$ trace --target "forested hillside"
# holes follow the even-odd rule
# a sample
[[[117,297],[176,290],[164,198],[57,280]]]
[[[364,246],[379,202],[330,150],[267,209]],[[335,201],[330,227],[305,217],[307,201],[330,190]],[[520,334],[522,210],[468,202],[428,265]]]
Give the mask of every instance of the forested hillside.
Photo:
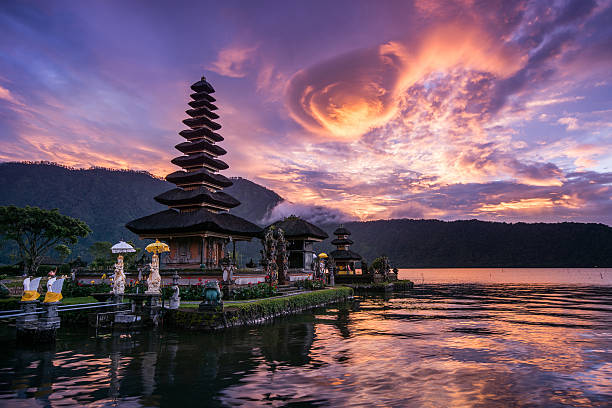
[[[382,254],[387,255],[395,266],[404,267],[612,267],[612,228],[601,224],[563,223],[514,224],[487,222],[474,220],[446,222],[435,220],[419,220],[400,219],[363,222],[350,222],[345,224],[352,232],[351,239],[356,243],[350,248],[370,262]],[[87,256],[86,248],[95,241],[135,240],[136,236],[130,233],[124,226],[127,221],[167,208],[152,200],[154,196],[175,186],[142,172],[101,169],[76,170],[52,164],[30,163],[1,163],[0,168],[0,205],[35,206],[51,209],[58,208],[61,213],[84,220],[94,232],[74,249],[74,253]],[[258,224],[282,198],[277,193],[245,179],[235,177],[233,186],[225,190],[243,203],[231,212]],[[255,239],[250,245],[239,244],[239,249],[244,263],[251,259],[258,260],[260,245]],[[322,225],[331,238],[316,246],[318,250],[331,251],[332,233],[336,225]],[[8,263],[11,246],[5,244],[0,253],[0,263]]]
[[[75,248],[75,252],[87,256],[85,249],[93,242],[100,241],[136,240],[138,238],[124,227],[126,222],[167,208],[152,199],[157,195],[176,186],[144,172],[124,171],[98,168],[79,170],[48,163],[0,163],[0,205],[33,206],[50,209],[58,208],[60,213],[81,219],[89,225],[93,233]],[[254,222],[261,220],[270,209],[283,199],[272,191],[243,178],[233,178],[234,185],[224,190],[243,203],[231,212]],[[11,261],[8,257],[12,245],[6,245],[0,253],[0,263],[7,263]]]
[[[520,267],[612,267],[612,227],[601,224],[567,223],[518,223],[514,224],[473,220],[452,221],[395,219],[364,222],[352,222],[344,224],[352,233],[350,238],[356,243],[350,248],[360,254],[369,262],[382,254],[387,255],[394,264],[400,267]],[[328,250],[332,248],[328,239],[322,249]],[[331,237],[334,228],[330,226],[325,229]]]

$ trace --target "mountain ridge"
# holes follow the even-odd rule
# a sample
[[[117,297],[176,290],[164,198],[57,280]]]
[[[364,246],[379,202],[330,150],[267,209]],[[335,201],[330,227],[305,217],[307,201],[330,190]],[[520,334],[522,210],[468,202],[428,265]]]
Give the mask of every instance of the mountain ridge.
[[[470,220],[447,221],[429,220],[393,219],[369,221],[351,221],[343,223],[352,231],[351,239],[356,242],[350,249],[365,257],[368,262],[383,254],[388,256],[393,264],[402,267],[612,267],[612,228],[603,224],[567,223],[511,223]],[[153,197],[175,186],[145,171],[118,170],[95,167],[88,169],[76,169],[47,162],[0,162],[0,205],[33,206],[44,208],[58,208],[61,213],[82,219],[94,232],[75,247],[73,253],[87,258],[87,247],[96,241],[137,240],[136,236],[124,227],[128,221],[168,208],[156,202]],[[286,201],[274,191],[241,177],[232,177],[234,185],[223,190],[243,203],[229,212],[260,225],[277,205]],[[239,248],[244,263],[251,259],[258,260],[261,246],[258,239]],[[337,224],[319,224],[331,237],[316,246],[317,251],[329,251],[333,249],[330,243]],[[9,256],[10,244],[0,251],[0,263],[13,262]]]

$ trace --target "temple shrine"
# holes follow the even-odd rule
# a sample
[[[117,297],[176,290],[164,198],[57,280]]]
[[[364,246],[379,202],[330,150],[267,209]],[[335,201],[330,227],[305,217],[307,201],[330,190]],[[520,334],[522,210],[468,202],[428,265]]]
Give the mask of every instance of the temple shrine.
[[[334,261],[339,274],[356,274],[356,269],[355,264],[363,259],[359,254],[358,254],[350,250],[349,248],[354,242],[347,237],[352,233],[341,224],[333,233],[337,237],[330,243],[338,248],[331,252],[330,255]]]
[[[182,169],[167,175],[166,179],[177,187],[154,197],[156,201],[169,207],[169,209],[131,221],[125,225],[131,231],[135,233],[142,239],[161,239],[169,244],[170,252],[161,258],[161,268],[171,268],[209,270],[219,269],[229,242],[248,241],[261,235],[262,229],[253,223],[229,213],[230,209],[238,206],[240,202],[221,190],[233,184],[231,180],[219,173],[229,167],[220,157],[227,152],[217,144],[225,139],[216,132],[222,126],[214,121],[219,117],[214,111],[218,109],[213,103],[217,100],[210,94],[216,92],[204,77],[199,81],[193,84],[190,105],[191,109],[185,112],[190,116],[182,122],[190,128],[178,133],[187,140],[174,147],[183,154],[170,161]]]
[[[314,242],[320,242],[328,238],[327,233],[318,227],[296,216],[292,215],[274,223],[266,228],[274,227],[282,229],[284,233],[284,237],[288,242],[288,249],[289,254],[288,261],[289,273],[293,275],[300,274],[308,274],[314,272],[314,262],[315,252],[313,246]]]

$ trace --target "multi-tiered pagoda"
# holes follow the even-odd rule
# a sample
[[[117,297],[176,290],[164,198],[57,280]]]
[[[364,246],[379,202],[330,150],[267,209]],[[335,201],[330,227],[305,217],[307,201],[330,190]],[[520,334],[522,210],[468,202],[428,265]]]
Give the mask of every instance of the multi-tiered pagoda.
[[[261,233],[262,229],[248,221],[228,213],[229,209],[239,206],[240,202],[221,190],[233,184],[231,180],[219,173],[229,167],[226,163],[218,158],[227,152],[217,144],[225,139],[216,132],[222,126],[214,121],[219,117],[214,111],[218,109],[214,104],[215,98],[210,95],[216,90],[203,78],[199,81],[193,84],[190,105],[191,109],[185,112],[191,117],[182,121],[190,128],[178,133],[187,140],[174,146],[184,155],[171,159],[172,163],[182,168],[166,176],[166,180],[178,187],[154,197],[156,201],[169,207],[170,209],[128,222],[126,227],[142,238],[163,239],[170,245],[170,252],[163,261],[166,268],[217,268],[225,255],[226,246],[229,241],[249,240]]]
[[[356,262],[361,261],[362,257],[358,254],[350,250],[349,248],[354,242],[347,237],[352,233],[341,224],[333,233],[337,237],[330,243],[338,248],[330,253],[330,255],[333,259],[337,267],[339,274],[354,274],[356,270],[355,267]]]

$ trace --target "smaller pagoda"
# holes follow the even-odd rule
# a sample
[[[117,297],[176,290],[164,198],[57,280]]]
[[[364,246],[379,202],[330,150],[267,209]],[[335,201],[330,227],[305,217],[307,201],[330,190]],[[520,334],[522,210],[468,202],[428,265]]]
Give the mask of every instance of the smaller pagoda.
[[[354,242],[347,237],[352,233],[341,224],[333,233],[337,237],[330,243],[338,248],[329,254],[334,261],[339,274],[356,274],[356,269],[355,264],[363,259],[359,254],[358,254],[350,250],[349,248]]]

